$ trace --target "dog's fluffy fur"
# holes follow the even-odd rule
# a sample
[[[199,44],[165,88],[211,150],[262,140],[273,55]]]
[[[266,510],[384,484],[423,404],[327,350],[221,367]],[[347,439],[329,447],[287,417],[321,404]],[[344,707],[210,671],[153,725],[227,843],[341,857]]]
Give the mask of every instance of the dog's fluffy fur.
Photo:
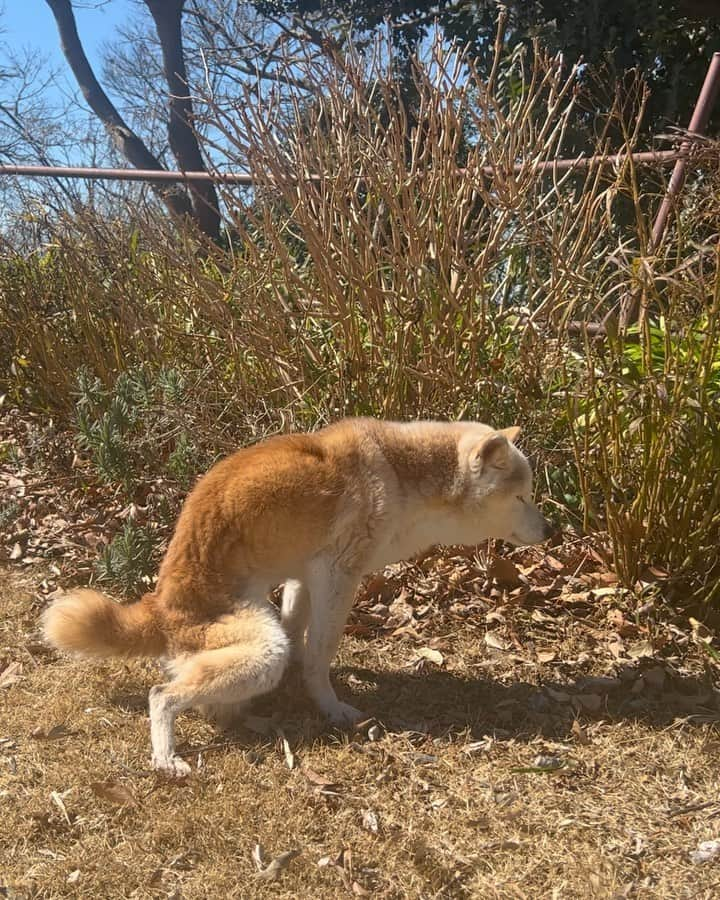
[[[302,666],[308,691],[322,712],[338,724],[356,720],[361,713],[336,698],[328,673],[361,577],[390,563],[412,556],[437,543],[470,544],[497,537],[515,544],[532,544],[548,538],[552,528],[533,504],[530,466],[513,443],[519,429],[494,430],[483,424],[424,422],[406,424],[349,418],[312,434],[278,436],[240,451],[214,466],[188,496],[161,567],[156,589],[134,604],[120,605],[92,590],[75,590],[56,602],[44,614],[44,632],[54,647],[93,656],[115,655],[161,657],[168,661],[172,679],[150,691],[151,734],[154,766],[175,774],[186,774],[189,768],[174,752],[174,722],[178,712],[193,706],[232,707],[277,686],[293,652]],[[272,587],[284,582],[281,624],[266,596]]]

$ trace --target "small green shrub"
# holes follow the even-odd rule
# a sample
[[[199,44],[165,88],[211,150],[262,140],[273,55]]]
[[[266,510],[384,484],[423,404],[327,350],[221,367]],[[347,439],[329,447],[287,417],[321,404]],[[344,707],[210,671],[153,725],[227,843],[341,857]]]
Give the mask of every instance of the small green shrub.
[[[609,534],[616,570],[626,584],[633,585],[649,564],[665,570],[667,574],[688,584],[693,597],[710,602],[720,595],[720,491],[718,487],[720,456],[720,291],[716,271],[713,297],[702,296],[705,311],[697,316],[698,304],[688,304],[688,294],[709,288],[704,280],[674,286],[681,289],[663,297],[670,308],[661,316],[629,329],[602,349],[588,343],[585,350],[585,387],[579,398],[575,391],[569,403],[578,469],[582,479],[587,529],[604,526]]]
[[[186,431],[181,431],[175,441],[175,446],[167,459],[167,472],[178,481],[181,486],[186,487],[197,474],[197,451],[192,439]]]
[[[7,528],[13,524],[20,514],[20,506],[18,502],[14,500],[0,500],[0,531]]]
[[[186,427],[187,421],[193,418],[186,412],[193,402],[188,396],[185,376],[175,369],[162,368],[153,376],[147,367],[121,373],[109,388],[85,369],[80,370],[77,381],[76,415],[77,441],[80,448],[88,454],[94,470],[100,479],[111,484],[120,483],[130,497],[141,482],[165,474],[184,486],[188,484],[198,464],[198,452],[194,441]]]
[[[155,541],[151,531],[129,520],[124,523],[123,530],[115,537],[96,562],[96,573],[99,581],[127,594],[135,593],[141,585],[145,590],[156,567],[155,555]]]

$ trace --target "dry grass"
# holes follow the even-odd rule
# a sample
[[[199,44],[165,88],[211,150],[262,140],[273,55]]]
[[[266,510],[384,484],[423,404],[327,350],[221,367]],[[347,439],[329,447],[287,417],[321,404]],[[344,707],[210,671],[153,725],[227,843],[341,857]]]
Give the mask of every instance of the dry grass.
[[[328,734],[292,684],[258,709],[267,716],[275,709],[294,756],[296,768],[289,770],[280,740],[243,729],[225,736],[194,714],[180,719],[180,747],[198,768],[186,783],[169,783],[147,770],[149,742],[145,692],[156,676],[148,664],[67,662],[43,651],[33,635],[42,601],[33,592],[41,577],[22,579],[5,571],[0,602],[5,612],[0,628],[1,669],[13,661],[22,663],[21,679],[5,687],[0,721],[1,891],[17,897],[337,897],[354,895],[381,897],[715,897],[720,885],[718,864],[694,865],[688,852],[718,834],[718,736],[712,684],[702,662],[691,649],[660,692],[633,676],[603,698],[601,710],[574,723],[573,705],[547,692],[548,684],[571,693],[586,690],[581,677],[608,673],[607,660],[590,637],[593,629],[566,612],[546,638],[562,662],[539,666],[517,655],[493,654],[483,642],[485,623],[473,620],[449,634],[447,617],[438,622],[447,665],[417,667],[417,648],[399,640],[345,640],[336,672],[343,687],[388,727],[374,742],[365,731],[355,735]],[[293,848],[301,851],[275,882],[258,879],[251,854],[259,842],[270,858]],[[527,771],[539,753],[560,758],[566,765],[554,773]],[[324,856],[335,859],[347,847],[339,865],[317,865]],[[120,804],[107,797],[118,792],[133,803]]]

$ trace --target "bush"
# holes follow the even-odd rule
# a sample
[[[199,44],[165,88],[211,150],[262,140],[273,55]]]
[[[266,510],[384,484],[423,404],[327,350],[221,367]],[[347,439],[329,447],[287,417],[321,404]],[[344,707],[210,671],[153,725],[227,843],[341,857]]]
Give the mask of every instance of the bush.
[[[96,573],[100,582],[113,587],[124,594],[129,594],[137,590],[139,584],[143,584],[147,590],[151,577],[158,565],[154,553],[156,542],[150,530],[137,525],[131,521],[127,521],[122,530],[102,553],[96,564]]]
[[[185,377],[175,369],[161,369],[154,373],[146,367],[122,372],[108,390],[97,377],[84,368],[78,372],[75,422],[79,449],[88,454],[95,473],[103,482],[121,484],[131,499],[139,485],[157,476],[164,476],[184,487],[188,486],[193,476],[213,458],[204,457],[199,432],[192,438],[194,398],[190,399]]]
[[[162,476],[188,487],[194,473],[237,445],[285,428],[311,428],[346,414],[482,419],[500,426],[520,422],[543,489],[571,521],[607,531],[614,565],[626,585],[633,585],[649,563],[690,581],[697,596],[718,596],[717,391],[717,175],[698,180],[662,247],[647,253],[647,231],[657,191],[653,174],[629,163],[578,173],[539,174],[539,165],[562,155],[567,125],[582,96],[582,81],[541,52],[503,51],[489,79],[482,76],[468,56],[437,42],[415,66],[412,110],[395,79],[391,47],[379,47],[373,58],[324,59],[321,73],[294,59],[292,76],[317,85],[317,101],[310,105],[289,87],[283,104],[258,106],[251,90],[230,108],[207,97],[211,133],[222,133],[230,167],[250,169],[256,181],[253,192],[223,189],[228,218],[225,247],[210,247],[161,221],[60,223],[55,246],[23,259],[10,249],[0,264],[0,378],[11,402],[73,425],[97,475],[132,494],[145,478]],[[601,318],[620,298],[640,292],[645,313],[640,327],[600,343],[571,341],[567,323]],[[613,127],[626,135],[625,150],[632,150],[646,95],[637,83],[611,113]],[[122,572],[122,559],[143,558],[130,533],[103,564],[108,572]]]
[[[603,526],[609,533],[616,570],[626,584],[633,585],[650,564],[663,570],[696,598],[710,602],[720,595],[720,492],[717,485],[720,468],[720,276],[716,248],[706,246],[685,257],[682,277],[665,278],[657,261],[646,286],[645,306],[666,311],[655,319],[646,311],[640,324],[600,345],[587,343],[581,359],[581,379],[572,385],[571,420],[577,464],[582,479],[587,528]]]

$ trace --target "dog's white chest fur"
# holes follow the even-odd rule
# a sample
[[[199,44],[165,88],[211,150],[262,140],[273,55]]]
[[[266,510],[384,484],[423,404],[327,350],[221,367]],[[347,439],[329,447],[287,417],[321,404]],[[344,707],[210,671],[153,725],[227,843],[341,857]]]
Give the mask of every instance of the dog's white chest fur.
[[[465,528],[459,517],[441,511],[417,513],[417,515],[398,524],[383,535],[374,548],[368,566],[368,572],[379,570],[390,564],[413,558],[436,544],[449,544],[461,542],[467,536]]]

